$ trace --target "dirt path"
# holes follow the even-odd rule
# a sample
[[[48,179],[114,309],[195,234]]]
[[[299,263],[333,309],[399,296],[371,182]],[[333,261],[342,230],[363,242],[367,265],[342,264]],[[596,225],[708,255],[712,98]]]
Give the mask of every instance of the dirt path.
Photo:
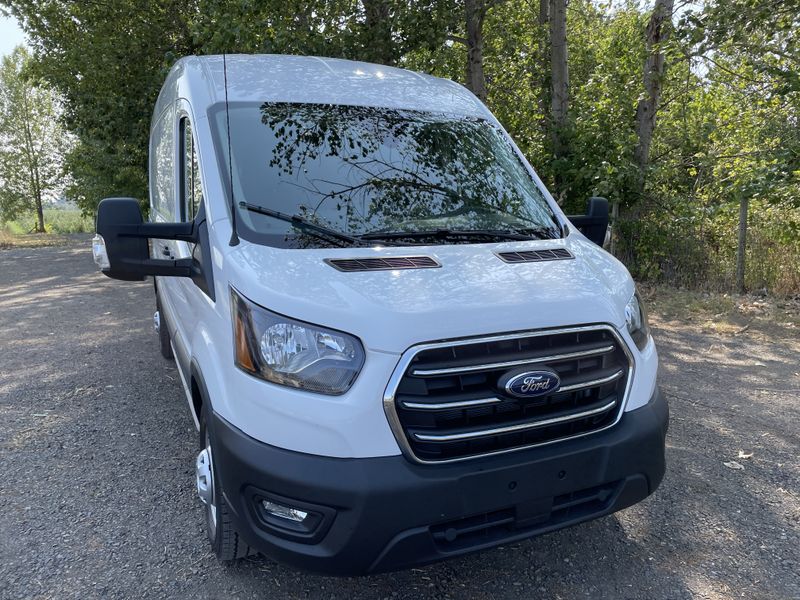
[[[195,435],[174,366],[160,358],[152,325],[153,297],[151,285],[113,282],[95,272],[86,241],[80,246],[0,251],[0,506],[0,598],[24,598],[410,598],[800,598],[800,331],[793,326],[757,321],[741,332],[714,333],[704,324],[653,317],[662,363],[661,384],[672,405],[667,477],[655,496],[614,516],[518,544],[421,569],[359,579],[332,579],[300,573],[259,558],[226,569],[208,553],[200,506],[192,488]]]

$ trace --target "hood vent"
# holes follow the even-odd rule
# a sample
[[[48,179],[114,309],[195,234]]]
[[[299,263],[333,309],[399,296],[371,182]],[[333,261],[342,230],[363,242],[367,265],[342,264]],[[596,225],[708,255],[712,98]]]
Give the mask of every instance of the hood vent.
[[[555,249],[519,251],[500,252],[496,253],[499,258],[505,262],[510,263],[536,262],[571,259],[575,257],[566,249],[560,247]]]
[[[437,268],[442,265],[430,256],[399,256],[398,257],[345,259],[326,259],[323,261],[340,271],[349,272],[408,269]]]

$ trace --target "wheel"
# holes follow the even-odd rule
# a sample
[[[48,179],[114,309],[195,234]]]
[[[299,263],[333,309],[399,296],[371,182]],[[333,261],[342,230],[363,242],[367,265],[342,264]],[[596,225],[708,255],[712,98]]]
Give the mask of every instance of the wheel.
[[[154,324],[159,337],[160,354],[166,359],[172,360],[174,356],[172,350],[168,328],[164,319],[164,315],[160,300],[157,295],[157,310],[154,316]]]
[[[200,432],[199,436],[200,444],[200,451],[197,457],[196,466],[196,478],[197,490],[204,507],[207,535],[213,551],[217,558],[221,561],[227,562],[257,554],[241,537],[231,521],[229,509],[220,488],[213,461],[213,454],[211,440],[208,430],[207,410],[205,402],[201,409]]]

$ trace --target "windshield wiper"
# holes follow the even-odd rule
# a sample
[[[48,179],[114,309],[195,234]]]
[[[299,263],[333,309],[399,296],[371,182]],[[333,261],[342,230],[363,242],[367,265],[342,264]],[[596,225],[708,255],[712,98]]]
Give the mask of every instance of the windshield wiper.
[[[357,236],[362,240],[393,239],[418,239],[431,238],[435,239],[474,238],[519,240],[521,241],[537,239],[549,239],[553,237],[552,230],[546,228],[528,229],[517,232],[502,230],[468,230],[441,228],[433,230],[407,231],[389,231],[383,232],[377,231]]]
[[[255,213],[271,217],[291,223],[295,227],[330,242],[331,238],[354,245],[364,246],[364,241],[359,237],[352,236],[338,230],[313,223],[298,215],[292,215],[273,210],[262,206],[242,201],[239,201],[239,207]]]

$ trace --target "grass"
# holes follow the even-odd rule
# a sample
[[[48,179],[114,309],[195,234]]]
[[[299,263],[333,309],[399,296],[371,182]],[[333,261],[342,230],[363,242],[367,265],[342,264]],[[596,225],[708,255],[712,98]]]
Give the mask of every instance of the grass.
[[[665,285],[650,286],[639,285],[640,292],[643,296],[649,312],[658,320],[666,322],[691,323],[699,327],[702,331],[722,334],[737,335],[751,328],[771,323],[776,323],[789,328],[800,328],[800,297],[792,298],[782,298],[753,294],[742,295],[675,288]]]
[[[37,234],[14,235],[0,229],[0,250],[12,248],[29,248],[66,245],[75,241],[74,237],[66,234],[55,234],[53,233]]]
[[[44,220],[47,233],[67,234],[74,233],[87,233],[94,231],[94,223],[90,217],[84,217],[79,209],[58,209],[50,208],[44,210]],[[12,221],[0,223],[0,228],[13,235],[25,235],[32,231],[36,224],[36,214],[28,213]]]
[[[83,233],[90,233],[94,231],[94,223],[90,217],[84,217],[79,209],[44,209],[45,233],[30,233],[36,226],[36,217],[34,213],[22,215],[12,221],[0,222],[0,248],[21,247],[29,247],[61,245],[69,241],[68,234]]]

